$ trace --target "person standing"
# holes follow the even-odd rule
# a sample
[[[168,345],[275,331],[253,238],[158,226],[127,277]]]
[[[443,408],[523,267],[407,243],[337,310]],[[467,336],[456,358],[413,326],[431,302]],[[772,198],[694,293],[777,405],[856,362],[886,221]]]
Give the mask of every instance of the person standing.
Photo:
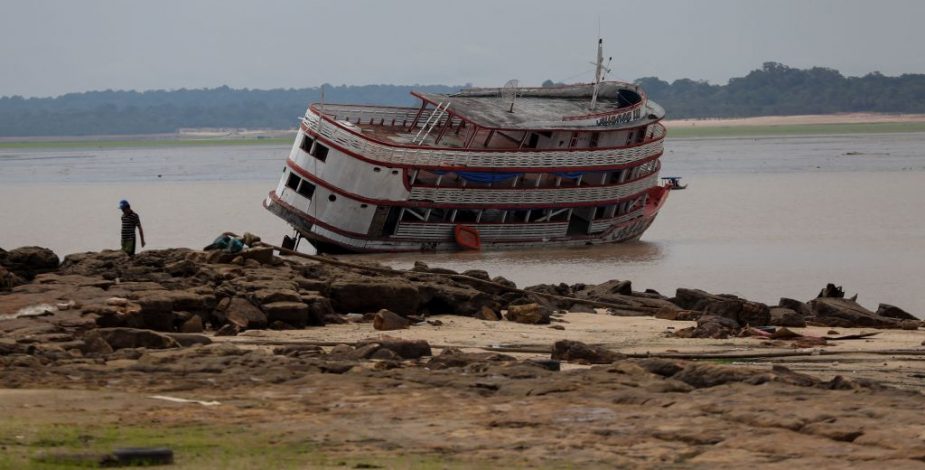
[[[141,246],[145,247],[145,242],[143,230],[140,221],[139,215],[131,209],[130,203],[126,200],[121,200],[118,207],[122,210],[121,223],[121,242],[122,250],[130,256],[134,256],[136,248],[135,228],[137,227],[140,236]]]

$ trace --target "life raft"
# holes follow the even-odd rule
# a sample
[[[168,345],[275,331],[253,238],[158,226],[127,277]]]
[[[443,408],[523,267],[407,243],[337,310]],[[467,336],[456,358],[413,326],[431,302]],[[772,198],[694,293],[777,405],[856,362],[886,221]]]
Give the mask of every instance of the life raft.
[[[460,224],[454,227],[454,234],[456,243],[464,249],[473,250],[480,250],[481,245],[479,232],[476,228]]]

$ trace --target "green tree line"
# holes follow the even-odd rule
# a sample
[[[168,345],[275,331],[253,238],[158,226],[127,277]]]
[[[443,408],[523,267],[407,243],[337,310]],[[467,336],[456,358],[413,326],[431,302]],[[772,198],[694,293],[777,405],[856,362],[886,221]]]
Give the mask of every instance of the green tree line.
[[[907,113],[925,113],[925,74],[906,74],[896,77],[890,77],[874,72],[861,77],[846,77],[834,69],[818,67],[807,69],[792,68],[775,62],[765,62],[761,68],[741,77],[730,79],[727,85],[713,85],[706,82],[682,79],[669,83],[652,76],[637,80],[650,97],[666,108],[670,118],[711,118],[783,115],[826,114],[850,112]]]
[[[68,94],[51,98],[26,98],[15,96],[0,98],[0,136],[9,137],[171,133],[183,128],[224,128],[293,129],[308,104],[320,100],[320,88],[256,90],[252,89],[234,89],[224,86],[211,89],[156,90],[143,92],[110,90]],[[724,86],[688,79],[680,79],[670,83],[652,76],[636,80],[654,100],[665,107],[670,118],[709,118],[853,112],[925,113],[925,74],[909,74],[893,77],[874,72],[861,77],[846,77],[834,69],[824,68],[796,69],[772,61],[744,76],[730,79]],[[450,94],[462,87],[445,85],[409,86],[391,85],[335,86],[325,85],[325,100],[329,102],[392,105],[413,105],[418,101],[408,93],[413,90]],[[543,86],[556,85],[547,80]]]
[[[25,98],[18,96],[0,98],[0,136],[63,136],[172,133],[182,128],[218,128],[295,129],[308,104],[321,101],[321,88],[256,90],[252,89],[234,89],[223,86],[211,89],[194,89],[139,91],[96,91],[67,94],[51,98]],[[462,86],[428,85],[402,86],[392,85],[336,86],[324,85],[326,102],[352,104],[412,105],[419,101],[409,94],[414,90],[438,93],[451,93],[459,90]]]

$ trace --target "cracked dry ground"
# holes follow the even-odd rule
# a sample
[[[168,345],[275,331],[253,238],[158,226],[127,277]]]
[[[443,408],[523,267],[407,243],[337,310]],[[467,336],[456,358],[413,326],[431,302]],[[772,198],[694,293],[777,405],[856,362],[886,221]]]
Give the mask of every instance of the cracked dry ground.
[[[925,398],[919,392],[890,389],[866,381],[823,380],[785,370],[651,359],[618,361],[612,364],[558,371],[547,370],[542,364],[499,355],[448,352],[416,361],[355,361],[317,350],[288,355],[216,344],[186,349],[115,355],[105,359],[10,357],[0,372],[0,414],[11,419],[52,419],[66,423],[101,422],[171,425],[241,426],[278,435],[278,439],[311,442],[328,454],[346,456],[432,455],[469,463],[478,468],[488,465],[595,468],[631,467],[736,468],[757,465],[770,468],[925,467]],[[214,407],[151,400],[155,394],[222,402]]]

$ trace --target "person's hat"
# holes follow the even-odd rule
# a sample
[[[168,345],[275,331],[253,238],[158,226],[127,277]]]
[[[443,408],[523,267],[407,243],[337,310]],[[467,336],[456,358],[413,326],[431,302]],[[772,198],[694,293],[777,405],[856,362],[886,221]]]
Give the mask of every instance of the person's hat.
[[[128,201],[124,199],[119,202],[119,207],[120,209],[124,209],[130,207],[129,203]]]

